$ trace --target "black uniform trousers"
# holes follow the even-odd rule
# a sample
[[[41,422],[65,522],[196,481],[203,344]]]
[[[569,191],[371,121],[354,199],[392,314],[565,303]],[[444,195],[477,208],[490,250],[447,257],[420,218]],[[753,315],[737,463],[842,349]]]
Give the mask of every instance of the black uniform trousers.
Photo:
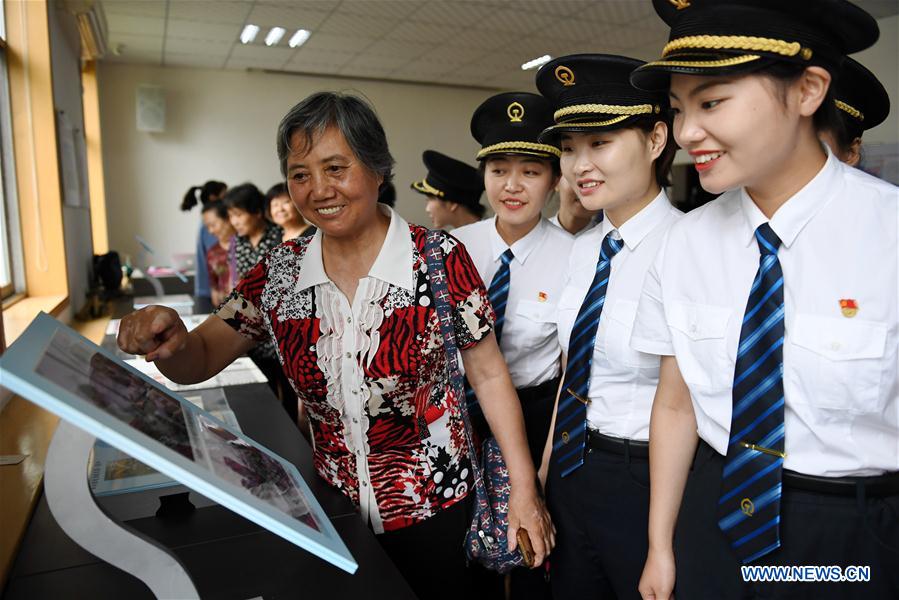
[[[885,497],[867,497],[861,490],[853,497],[798,490],[784,482],[781,504],[780,548],[755,561],[751,565],[820,566],[870,566],[870,582],[765,582],[749,583],[743,581],[740,562],[732,554],[728,541],[717,525],[716,506],[718,501],[724,457],[701,440],[684,493],[675,534],[676,598],[692,599],[741,600],[759,599],[858,600],[896,600],[899,596],[899,494]]]
[[[557,465],[550,463],[547,487],[549,509],[557,531],[557,545],[551,557],[551,586],[554,599],[593,599],[640,600],[638,586],[648,550],[647,525],[649,505],[649,459],[627,456],[605,450],[591,449],[588,442],[583,465],[564,478],[559,477]]]
[[[522,408],[528,445],[535,468],[539,469],[543,452],[549,432],[557,392],[561,379],[555,378],[537,386],[517,390]],[[551,594],[544,565],[535,569],[517,568],[510,573],[511,600],[550,600]]]

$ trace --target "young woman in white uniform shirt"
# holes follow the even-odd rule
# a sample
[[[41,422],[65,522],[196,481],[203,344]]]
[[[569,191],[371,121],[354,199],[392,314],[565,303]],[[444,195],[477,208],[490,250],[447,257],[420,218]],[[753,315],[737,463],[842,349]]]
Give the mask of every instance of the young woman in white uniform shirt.
[[[560,348],[556,333],[556,312],[564,281],[564,267],[560,268],[561,258],[569,255],[573,239],[540,215],[558,180],[558,149],[552,145],[536,143],[539,133],[552,123],[549,104],[540,95],[516,92],[492,96],[475,111],[472,121],[472,133],[482,146],[477,158],[481,162],[487,198],[496,217],[456,229],[452,235],[463,242],[483,280],[491,285],[509,255],[509,283],[504,305],[497,304],[495,292],[491,299],[495,311],[504,313],[500,331],[500,346],[519,394],[528,396],[522,402],[535,464],[539,462],[552,410],[552,401],[560,371]],[[535,394],[534,387],[549,391]]]
[[[673,224],[645,281],[632,339],[633,349],[662,355],[660,383],[653,405],[650,438],[652,499],[649,524],[650,548],[640,588],[644,598],[793,599],[899,598],[899,313],[899,204],[895,187],[841,163],[817,138],[837,114],[829,84],[846,53],[862,50],[877,40],[877,21],[845,0],[807,0],[803,3],[736,0],[692,0],[677,7],[665,0],[655,0],[656,10],[673,29],[662,58],[634,71],[634,85],[670,91],[675,139],[693,157],[704,189],[723,195]],[[870,581],[747,581],[741,566],[757,567],[837,566],[825,576],[840,578],[842,567],[868,566]]]
[[[489,284],[488,293],[497,317],[495,332],[521,402],[528,440],[535,466],[539,466],[544,441],[549,428],[555,394],[559,383],[561,351],[556,332],[557,309],[565,277],[565,262],[570,252],[573,240],[571,236],[549,222],[540,215],[559,178],[558,147],[536,141],[540,132],[552,123],[551,110],[546,100],[537,94],[515,92],[496,95],[485,101],[474,113],[471,124],[472,134],[482,147],[477,156],[484,179],[486,195],[496,217],[454,230],[453,235],[463,242],[483,280]],[[549,594],[541,573],[515,571],[512,578],[512,598],[545,598]]]
[[[554,105],[556,122],[540,139],[559,140],[562,172],[587,210],[603,210],[604,220],[577,238],[570,256],[567,281],[558,308],[558,335],[567,361],[552,432],[548,436],[541,475],[549,474],[546,486],[549,507],[557,529],[557,544],[551,560],[551,584],[555,598],[637,599],[637,586],[646,553],[646,526],[649,502],[648,436],[651,404],[658,380],[659,357],[630,350],[629,340],[643,279],[666,231],[680,216],[663,191],[675,150],[662,108],[663,95],[635,90],[629,83],[630,72],[642,62],[621,56],[585,54],[558,58],[545,65],[537,75],[537,87]]]

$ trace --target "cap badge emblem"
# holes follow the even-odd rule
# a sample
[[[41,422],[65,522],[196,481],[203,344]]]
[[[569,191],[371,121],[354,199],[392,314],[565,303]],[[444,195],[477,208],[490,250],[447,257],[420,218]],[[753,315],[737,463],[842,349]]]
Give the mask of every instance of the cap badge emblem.
[[[507,115],[509,116],[510,122],[521,122],[525,112],[524,108],[521,104],[517,102],[512,102],[507,108]]]
[[[556,66],[554,73],[556,78],[566,87],[575,85],[575,75],[571,69],[563,65]]]
[[[741,510],[745,515],[750,517],[753,516],[755,509],[753,502],[748,498],[744,498],[741,502]]]
[[[691,2],[688,0],[669,0],[669,3],[676,7],[677,10],[682,10],[687,8],[691,6]]]
[[[858,309],[858,305],[856,299],[840,299],[839,303],[841,310],[842,315],[847,318],[851,318],[857,315]]]

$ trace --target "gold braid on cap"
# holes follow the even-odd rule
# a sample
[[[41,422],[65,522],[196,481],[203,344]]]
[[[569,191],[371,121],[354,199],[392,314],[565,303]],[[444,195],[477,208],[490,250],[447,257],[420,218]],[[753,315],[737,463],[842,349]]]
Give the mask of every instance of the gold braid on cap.
[[[669,42],[662,51],[663,58],[672,52],[685,49],[727,50],[742,50],[758,52],[767,52],[790,57],[798,55],[805,60],[809,60],[812,56],[812,49],[801,46],[798,42],[789,42],[781,40],[751,36],[696,35],[678,38]]]
[[[476,158],[480,159],[489,154],[505,152],[527,154],[538,156],[547,154],[552,155],[558,158],[561,154],[560,150],[552,145],[521,141],[510,141],[494,144],[483,148],[477,153]]]
[[[632,115],[621,115],[608,120],[596,122],[586,122],[570,121],[556,124],[545,129],[544,132],[556,129],[564,129],[584,127],[587,128],[595,128],[604,127],[622,122],[630,117]]]
[[[598,104],[582,104],[578,105],[567,106],[554,112],[554,120],[558,122],[560,118],[574,114],[593,113],[598,114],[625,115],[627,116],[645,114],[658,113],[660,109],[659,105],[647,104],[633,106]]]
[[[835,103],[838,109],[843,111],[860,121],[864,121],[864,116],[862,112],[850,105],[842,101],[835,99]]]
[[[760,59],[761,55],[755,55],[749,54],[726,59],[707,61],[662,60],[646,63],[636,70],[642,70],[648,67],[652,67],[659,66],[663,67],[667,66],[682,67],[709,68],[728,67],[742,64]]]
[[[417,190],[423,193],[439,197],[444,197],[444,192],[434,187],[429,184],[426,178],[421,181],[413,183],[413,187]]]

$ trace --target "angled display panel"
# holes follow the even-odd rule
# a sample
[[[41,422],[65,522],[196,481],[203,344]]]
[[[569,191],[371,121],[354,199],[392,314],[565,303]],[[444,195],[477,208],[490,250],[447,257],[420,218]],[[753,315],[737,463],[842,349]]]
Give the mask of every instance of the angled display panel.
[[[295,466],[200,408],[148,378],[43,312],[0,358],[0,380],[1,384],[142,462],[344,570],[352,574],[358,567]]]

